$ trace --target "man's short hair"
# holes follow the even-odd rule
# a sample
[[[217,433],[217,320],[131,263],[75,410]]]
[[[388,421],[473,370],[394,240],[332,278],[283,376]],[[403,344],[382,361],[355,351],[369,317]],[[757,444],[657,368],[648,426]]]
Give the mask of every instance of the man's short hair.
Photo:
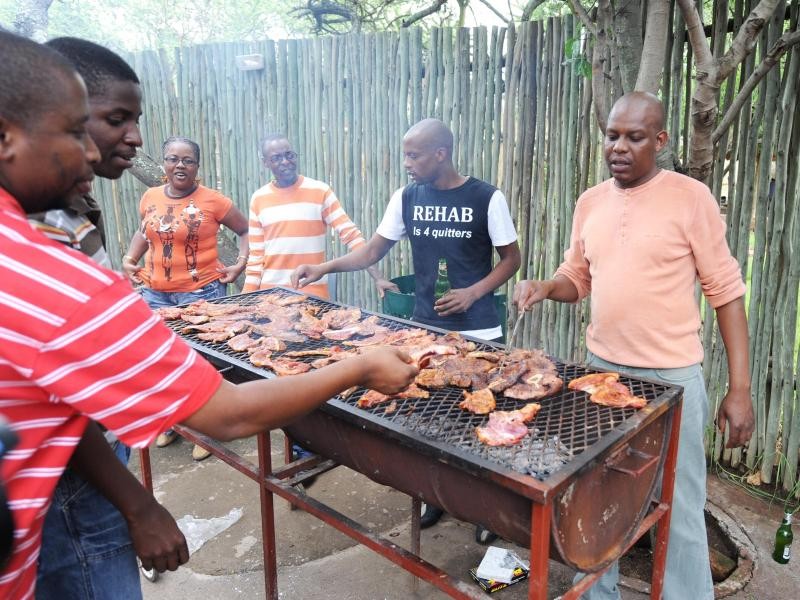
[[[72,37],[60,37],[49,40],[46,45],[56,50],[70,61],[84,80],[90,97],[103,95],[111,83],[119,81],[129,81],[139,85],[140,82],[136,74],[126,61],[109,49],[90,41]]]
[[[3,64],[0,79],[0,116],[16,124],[23,126],[30,125],[51,108],[60,102],[60,95],[54,93],[53,85],[55,76],[60,76],[65,78],[74,77],[75,69],[66,59],[57,52],[40,44],[12,33],[0,30],[0,54]]]
[[[264,152],[266,145],[274,141],[283,140],[289,141],[287,135],[282,133],[274,132],[265,135],[261,140],[259,147],[259,152],[262,159],[266,157]]]

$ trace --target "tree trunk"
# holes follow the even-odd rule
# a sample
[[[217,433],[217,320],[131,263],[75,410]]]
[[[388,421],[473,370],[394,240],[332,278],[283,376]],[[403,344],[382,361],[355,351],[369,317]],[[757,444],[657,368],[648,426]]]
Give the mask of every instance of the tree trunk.
[[[644,59],[642,33],[643,28],[641,12],[639,3],[624,0],[621,2],[617,1],[613,8],[615,16],[613,20],[615,44],[622,89],[625,94],[635,90],[640,61]],[[663,63],[663,46],[660,51],[659,60]],[[654,0],[654,5],[665,0]]]
[[[718,97],[720,85],[743,59],[752,51],[757,37],[779,0],[762,0],[751,12],[735,37],[729,50],[717,60],[711,53],[701,20],[693,0],[677,0],[686,22],[689,40],[696,57],[696,75],[697,85],[691,101],[692,133],[690,140],[688,163],[688,175],[708,184],[713,163],[714,149],[712,137],[718,111]]]
[[[667,45],[667,35],[668,31],[670,0],[651,0],[648,4],[648,11],[645,26],[645,33],[638,73],[635,85],[635,90],[648,92],[656,94],[660,87]]]
[[[131,174],[135,176],[140,181],[149,187],[154,187],[164,184],[163,176],[164,174],[162,168],[155,160],[138,148],[136,155],[133,160],[133,165],[130,170]]]
[[[53,0],[18,0],[16,16],[13,21],[13,29],[17,34],[41,43],[47,40],[48,20],[48,12]]]

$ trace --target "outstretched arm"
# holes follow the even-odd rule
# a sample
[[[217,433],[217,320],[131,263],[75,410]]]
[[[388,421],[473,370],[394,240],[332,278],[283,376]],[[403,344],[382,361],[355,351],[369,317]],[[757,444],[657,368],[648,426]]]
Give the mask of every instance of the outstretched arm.
[[[732,448],[745,445],[751,437],[754,429],[754,417],[750,387],[751,383],[749,368],[749,337],[743,297],[716,308],[717,319],[727,355],[729,376],[728,391],[721,404],[717,416],[717,425],[723,434],[728,428],[728,441],[725,447]]]
[[[90,422],[70,461],[69,465],[88,482],[101,492],[120,512],[127,522],[134,548],[145,569],[154,568],[160,572],[177,569],[179,565],[188,561],[189,555],[186,540],[169,512],[155,500],[153,496],[120,461],[112,450],[99,428],[94,422]]]
[[[293,287],[299,288],[316,281],[326,274],[334,272],[345,272],[361,270],[371,266],[381,260],[395,243],[395,241],[387,239],[375,233],[366,244],[343,256],[319,265],[310,265],[306,264],[298,266],[291,275],[291,283]]]
[[[419,371],[409,356],[395,348],[386,346],[305,374],[253,381],[235,385],[225,381],[206,404],[185,420],[185,424],[212,437],[225,441],[249,436],[259,432],[282,426],[307,413],[349,387],[358,385],[389,394],[398,392],[408,386]]]

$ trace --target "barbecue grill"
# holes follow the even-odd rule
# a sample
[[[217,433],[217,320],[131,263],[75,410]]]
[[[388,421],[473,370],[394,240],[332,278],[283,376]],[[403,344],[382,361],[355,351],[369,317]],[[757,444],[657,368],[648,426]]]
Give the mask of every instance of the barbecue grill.
[[[285,428],[286,434],[315,453],[356,470],[378,482],[409,494],[412,498],[437,505],[459,519],[474,522],[532,550],[531,597],[546,589],[546,558],[548,554],[585,573],[602,570],[626,550],[645,529],[668,513],[681,389],[646,380],[620,377],[635,395],[647,397],[648,405],[640,410],[604,407],[589,402],[586,393],[567,389],[566,382],[593,371],[577,364],[554,361],[565,385],[561,393],[539,400],[542,408],[530,424],[531,434],[512,447],[491,447],[480,443],[474,428],[485,423],[487,415],[476,415],[458,408],[463,389],[452,387],[430,390],[430,399],[398,399],[392,412],[386,403],[365,410],[356,406],[366,389],[332,399],[316,411]],[[275,376],[269,371],[249,363],[247,352],[235,352],[224,343],[207,342],[190,333],[179,333],[185,323],[171,320],[168,324],[201,353],[239,380]],[[297,294],[292,290],[277,288],[211,301],[216,303],[256,304],[264,294]],[[328,347],[337,342],[307,339],[272,355],[277,357],[287,352]],[[405,320],[378,315],[381,325],[394,330],[422,326]],[[653,496],[669,453],[671,458],[660,504]],[[317,306],[320,315],[342,305],[311,297],[306,302]],[[497,396],[497,410],[518,409],[524,402]],[[659,552],[666,552],[666,526],[659,528]],[[497,350],[493,344],[476,341],[479,349]],[[282,476],[291,478],[300,468],[289,468]],[[534,580],[544,574],[544,584]],[[534,567],[534,553],[541,561]],[[450,590],[456,597],[464,591]]]

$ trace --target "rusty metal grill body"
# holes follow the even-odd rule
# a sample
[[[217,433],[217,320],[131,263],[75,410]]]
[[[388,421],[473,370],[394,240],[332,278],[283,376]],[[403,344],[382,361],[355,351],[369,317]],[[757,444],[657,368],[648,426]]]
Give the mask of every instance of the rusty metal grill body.
[[[284,428],[291,437],[322,456],[348,466],[377,481],[444,508],[455,517],[477,523],[534,551],[548,550],[532,531],[538,527],[548,539],[552,528],[551,554],[572,566],[589,572],[604,568],[635,540],[641,522],[653,507],[654,491],[665,461],[665,446],[677,429],[671,424],[683,390],[642,379],[620,377],[634,394],[649,399],[646,407],[638,410],[603,407],[589,402],[586,393],[568,390],[566,382],[593,371],[577,364],[554,361],[565,384],[562,392],[538,401],[543,406],[530,425],[531,433],[518,444],[510,447],[488,447],[478,440],[474,429],[488,419],[458,408],[464,390],[453,387],[430,390],[430,398],[396,400],[396,411],[386,414],[387,402],[365,410],[355,405],[365,390],[359,390],[346,398],[334,398],[309,415]],[[271,378],[274,374],[249,362],[247,352],[235,352],[225,343],[206,342],[189,333],[179,335],[217,365],[234,368],[239,379]],[[273,289],[215,300],[211,303],[257,304],[264,294],[295,294],[293,290]],[[278,357],[288,352],[329,347],[342,342],[307,339],[300,343],[286,343],[286,350],[272,354]],[[409,327],[441,331],[408,321],[380,315],[380,325],[396,330]],[[497,396],[497,410],[513,410],[525,402]],[[318,316],[341,305],[311,297],[306,301],[319,307]],[[186,325],[180,320],[167,323],[178,332]],[[499,349],[494,345],[475,340],[479,349]],[[546,507],[536,523],[538,504]],[[552,523],[541,523],[544,513]],[[316,357],[299,358],[309,363]]]

